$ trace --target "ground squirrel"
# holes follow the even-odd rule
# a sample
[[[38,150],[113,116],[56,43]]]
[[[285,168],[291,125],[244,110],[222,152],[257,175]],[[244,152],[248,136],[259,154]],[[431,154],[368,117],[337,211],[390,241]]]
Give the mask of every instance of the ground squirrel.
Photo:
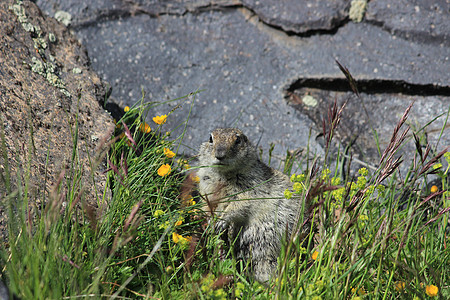
[[[261,282],[267,282],[275,272],[277,267],[277,259],[280,253],[283,236],[289,236],[296,223],[301,204],[298,199],[286,199],[284,195],[285,190],[292,187],[288,176],[264,164],[259,158],[255,148],[241,130],[233,128],[225,128],[212,131],[209,142],[202,143],[199,153],[199,193],[209,202],[205,209],[218,215],[218,221],[215,228],[216,232],[226,232],[230,241],[235,241],[234,248],[237,258],[250,259],[252,269],[255,279]]]

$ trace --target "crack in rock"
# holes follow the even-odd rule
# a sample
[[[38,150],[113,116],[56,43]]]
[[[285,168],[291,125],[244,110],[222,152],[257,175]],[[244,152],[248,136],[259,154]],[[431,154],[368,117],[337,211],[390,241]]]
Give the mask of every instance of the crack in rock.
[[[199,1],[195,1],[194,3],[181,3],[168,1],[161,3],[139,3],[135,1],[127,0],[112,0],[113,4],[107,7],[97,9],[87,17],[83,19],[79,19],[72,27],[78,29],[91,26],[100,23],[140,15],[147,15],[154,19],[164,15],[183,16],[189,13],[196,14],[212,11],[225,11],[231,9],[241,8],[242,4],[236,0]]]
[[[361,79],[355,81],[360,92],[368,94],[399,94],[417,96],[450,96],[450,86],[446,86],[431,84],[415,84],[409,83],[403,80]],[[296,80],[285,88],[286,94],[292,93],[296,90],[303,88],[315,88],[330,91],[350,92],[351,89],[347,79],[341,78],[302,78]]]

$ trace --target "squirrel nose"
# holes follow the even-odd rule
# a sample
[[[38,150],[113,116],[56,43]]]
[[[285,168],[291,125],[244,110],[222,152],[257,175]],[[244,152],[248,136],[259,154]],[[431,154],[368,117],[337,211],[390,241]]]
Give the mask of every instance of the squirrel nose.
[[[215,157],[219,160],[221,160],[225,158],[226,156],[226,148],[217,148],[215,152]]]

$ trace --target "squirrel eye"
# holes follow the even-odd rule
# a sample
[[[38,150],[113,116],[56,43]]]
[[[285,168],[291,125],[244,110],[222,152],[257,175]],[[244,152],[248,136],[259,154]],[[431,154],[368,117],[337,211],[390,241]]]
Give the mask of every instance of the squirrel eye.
[[[209,141],[209,143],[213,143],[213,139],[211,134],[210,136]]]
[[[241,139],[240,135],[236,135],[236,139],[235,144],[239,144],[241,141]]]

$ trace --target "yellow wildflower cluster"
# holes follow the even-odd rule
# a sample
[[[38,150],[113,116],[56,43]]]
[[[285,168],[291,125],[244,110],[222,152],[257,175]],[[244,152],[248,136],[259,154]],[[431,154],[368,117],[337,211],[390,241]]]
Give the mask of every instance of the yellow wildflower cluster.
[[[157,218],[165,214],[164,211],[160,210],[156,210],[153,215],[155,215],[153,216]]]
[[[288,189],[287,188],[284,192],[284,195],[286,199],[291,199],[292,197],[292,192]]]
[[[142,122],[139,126],[139,130],[144,133],[150,133],[152,129],[151,128],[149,124],[145,122],[143,124]]]
[[[177,160],[177,162],[182,168],[188,170],[186,169],[190,169],[190,165],[189,165],[187,160],[186,160],[181,159]]]
[[[176,226],[180,226],[184,221],[184,219],[181,215],[176,222],[175,225]]]
[[[296,193],[300,193],[303,189],[303,184],[299,182],[295,182],[293,185],[293,189]]]
[[[406,283],[402,281],[398,281],[400,282],[396,282],[394,285],[395,290],[399,292],[403,291],[405,289]]]
[[[158,169],[157,174],[162,177],[169,175],[171,171],[171,166],[168,164],[164,164]]]
[[[237,282],[235,286],[235,297],[237,298],[241,297],[242,294],[244,289],[245,289],[245,285],[241,282]]]
[[[184,237],[181,235],[174,232],[173,231],[172,236],[173,241],[175,244],[179,244],[184,247],[185,246],[186,246],[191,242],[192,238],[193,237],[189,236]]]
[[[294,192],[295,193],[300,194],[304,189],[305,188],[304,183],[306,176],[305,174],[292,174],[290,178],[290,181],[293,182],[293,191],[291,191],[288,189],[285,190],[284,195],[286,199],[288,199],[292,198]]]
[[[153,120],[156,124],[161,125],[165,123],[167,118],[167,115],[162,115],[160,116],[155,116],[153,119]]]
[[[173,152],[168,148],[164,148],[163,151],[164,151],[164,155],[168,158],[173,158],[176,154]]]
[[[357,289],[352,287],[351,289],[352,293],[356,294],[354,293],[356,293],[360,296],[365,295],[366,293],[364,289],[365,288],[359,288],[357,291]]]
[[[438,287],[434,285],[427,285],[426,288],[426,294],[430,297],[436,297],[438,295],[438,291],[439,291]]]
[[[329,174],[331,173],[331,170],[327,168],[327,169],[322,170],[321,179],[325,181],[326,180],[329,178]]]
[[[430,192],[433,193],[435,193],[439,190],[437,186],[435,185],[434,185],[430,188]]]
[[[205,294],[207,299],[213,299],[224,300],[228,298],[226,293],[223,288],[215,289],[214,288],[214,284],[216,280],[214,275],[210,273],[204,277],[201,282],[201,291]],[[239,290],[240,288],[239,294],[241,294],[244,289],[244,285],[242,283],[236,285]]]
[[[304,182],[306,178],[306,175],[305,174],[301,174],[297,175],[296,174],[292,174],[290,178],[291,182]]]

